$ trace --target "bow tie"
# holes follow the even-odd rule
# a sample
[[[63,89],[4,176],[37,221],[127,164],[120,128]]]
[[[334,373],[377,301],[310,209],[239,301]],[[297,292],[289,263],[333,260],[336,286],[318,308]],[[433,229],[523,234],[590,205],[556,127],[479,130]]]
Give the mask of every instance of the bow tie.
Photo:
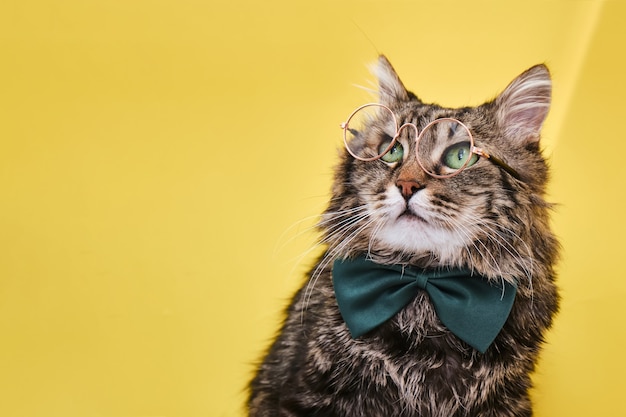
[[[515,298],[516,286],[504,280],[504,288],[466,270],[454,269],[420,270],[400,265],[381,265],[362,257],[353,260],[335,260],[332,273],[334,289],[341,314],[354,338],[358,337],[371,330],[388,320],[414,299],[420,290],[426,291],[440,320],[451,332],[474,348],[484,353],[499,333],[507,319]]]

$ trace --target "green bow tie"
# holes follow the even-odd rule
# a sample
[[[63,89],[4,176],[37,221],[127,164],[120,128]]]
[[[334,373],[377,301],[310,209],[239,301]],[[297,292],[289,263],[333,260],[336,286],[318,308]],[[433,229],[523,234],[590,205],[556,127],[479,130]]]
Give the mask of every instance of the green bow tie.
[[[496,286],[485,278],[460,269],[446,270],[419,270],[399,265],[382,265],[361,257],[353,260],[335,260],[333,268],[333,284],[340,311],[353,337],[358,337],[380,325],[392,317],[411,301],[421,289],[426,291],[441,322],[453,333],[471,346],[484,353],[499,333],[507,319],[515,298],[516,286],[504,280],[504,288]]]

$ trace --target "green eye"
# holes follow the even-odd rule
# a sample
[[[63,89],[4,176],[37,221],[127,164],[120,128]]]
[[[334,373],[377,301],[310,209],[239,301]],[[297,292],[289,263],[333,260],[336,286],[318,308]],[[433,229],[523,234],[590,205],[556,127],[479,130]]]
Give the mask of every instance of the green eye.
[[[392,163],[400,161],[403,159],[403,147],[400,143],[396,141],[392,147],[380,158],[387,163]],[[388,148],[391,141],[386,139],[379,147],[379,154],[382,154]]]
[[[443,159],[443,163],[448,167],[454,169],[459,169],[464,166],[467,160],[470,159],[464,167],[469,167],[477,162],[479,157],[475,154],[470,151],[470,142],[461,142],[451,146],[444,152]]]

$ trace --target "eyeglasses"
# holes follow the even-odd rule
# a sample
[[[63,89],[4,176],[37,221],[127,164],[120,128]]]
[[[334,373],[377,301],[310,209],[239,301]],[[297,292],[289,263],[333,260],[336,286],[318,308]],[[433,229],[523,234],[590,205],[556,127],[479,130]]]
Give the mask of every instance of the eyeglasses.
[[[404,160],[404,147],[402,143],[415,143],[417,161],[421,168],[429,175],[436,178],[449,178],[459,174],[466,168],[476,163],[480,156],[487,159],[504,170],[515,178],[521,180],[519,173],[503,161],[475,145],[472,133],[465,124],[455,118],[441,118],[431,121],[420,131],[414,123],[405,123],[399,127],[397,118],[389,107],[376,103],[369,103],[359,107],[351,113],[346,122],[342,123],[344,143],[348,152],[356,159],[368,162],[380,159],[387,163],[394,163]],[[364,136],[364,131],[371,131],[372,135]]]

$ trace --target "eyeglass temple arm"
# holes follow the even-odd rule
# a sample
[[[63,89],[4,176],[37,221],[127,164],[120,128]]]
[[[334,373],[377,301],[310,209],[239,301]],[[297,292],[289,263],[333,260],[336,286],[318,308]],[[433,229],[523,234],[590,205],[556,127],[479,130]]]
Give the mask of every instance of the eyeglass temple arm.
[[[472,152],[482,157],[486,158],[503,169],[509,174],[518,180],[523,181],[520,174],[513,168],[500,159],[490,154],[484,150],[480,148],[474,146],[472,148]]]

